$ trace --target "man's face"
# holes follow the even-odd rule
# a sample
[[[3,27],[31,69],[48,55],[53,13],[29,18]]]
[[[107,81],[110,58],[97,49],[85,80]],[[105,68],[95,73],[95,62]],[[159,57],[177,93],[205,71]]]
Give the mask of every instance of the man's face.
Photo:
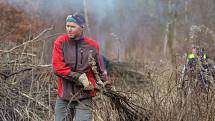
[[[73,39],[77,39],[81,36],[82,32],[82,28],[77,24],[73,22],[67,22],[66,25],[66,32],[69,37],[69,38]]]
[[[197,52],[196,48],[192,48],[192,53],[194,54],[198,53]]]

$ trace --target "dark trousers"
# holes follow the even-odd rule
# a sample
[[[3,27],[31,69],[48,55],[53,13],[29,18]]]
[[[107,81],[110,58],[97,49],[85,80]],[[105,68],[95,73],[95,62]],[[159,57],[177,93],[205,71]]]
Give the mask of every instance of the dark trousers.
[[[57,97],[55,108],[55,121],[92,121],[92,98],[89,98],[78,101],[74,101],[70,102],[65,100],[63,100],[59,97]]]

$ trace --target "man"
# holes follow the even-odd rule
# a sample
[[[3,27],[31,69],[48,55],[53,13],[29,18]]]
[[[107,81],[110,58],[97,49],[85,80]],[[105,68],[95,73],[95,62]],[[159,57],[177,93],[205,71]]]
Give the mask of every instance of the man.
[[[96,95],[96,80],[94,74],[90,65],[88,61],[89,59],[89,54],[95,58],[98,67],[98,72],[103,73],[101,63],[101,59],[99,50],[99,46],[97,42],[83,35],[83,29],[85,22],[85,20],[83,16],[77,14],[73,15],[69,15],[66,20],[66,34],[60,36],[55,40],[54,44],[52,61],[55,74],[58,76],[58,96],[56,101],[55,110],[55,115],[56,121],[68,121],[72,120],[77,121],[92,121],[92,97]],[[105,75],[102,75],[102,81],[106,83],[104,83],[104,88],[106,85],[110,85],[107,80]]]

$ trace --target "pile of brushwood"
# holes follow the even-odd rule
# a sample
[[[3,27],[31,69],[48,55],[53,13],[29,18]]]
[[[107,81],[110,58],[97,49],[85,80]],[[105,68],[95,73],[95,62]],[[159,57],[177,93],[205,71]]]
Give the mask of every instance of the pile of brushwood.
[[[52,74],[51,70],[51,65],[42,64],[41,59],[43,52],[39,52],[39,50],[44,50],[40,48],[37,52],[33,49],[38,46],[34,46],[40,44],[40,41],[47,39],[45,34],[52,29],[52,27],[46,29],[39,34],[33,38],[26,41],[22,43],[17,43],[13,41],[1,41],[0,52],[0,59],[1,57],[0,66],[0,120],[4,121],[23,120],[23,121],[28,120],[35,121],[40,120],[48,120],[53,119],[53,115],[54,113],[53,109],[55,101],[56,95],[57,95],[56,88],[55,78]],[[46,43],[41,44],[43,45]]]
[[[1,70],[0,89],[0,119],[4,121],[21,120],[48,120],[48,117],[51,117],[52,112],[53,114],[54,99],[56,96],[56,91],[52,91],[54,90],[53,84],[50,83],[51,79],[51,75],[52,76],[48,70],[36,68],[26,68],[15,71],[3,69]]]
[[[103,93],[103,94],[109,98],[113,109],[117,110],[118,116],[120,117],[118,117],[120,121],[148,121],[150,117],[150,115],[149,110],[146,109],[137,105],[130,100],[129,99],[129,98],[122,94],[116,91],[110,90]]]

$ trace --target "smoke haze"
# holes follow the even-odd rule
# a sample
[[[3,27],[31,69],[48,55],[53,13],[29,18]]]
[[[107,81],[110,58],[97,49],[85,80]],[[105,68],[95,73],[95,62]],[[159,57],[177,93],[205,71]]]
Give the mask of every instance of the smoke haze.
[[[89,21],[89,36],[99,41],[102,47],[102,51],[109,56],[114,56],[114,54],[118,53],[118,55],[125,57],[127,53],[132,52],[136,53],[135,57],[142,57],[142,55],[147,53],[151,50],[155,50],[159,51],[162,47],[162,42],[164,37],[166,24],[172,21],[175,16],[178,20],[176,26],[179,26],[177,37],[178,35],[181,38],[186,36],[185,30],[191,25],[196,24],[200,24],[204,22],[204,20],[201,15],[197,11],[202,10],[194,7],[186,11],[186,7],[196,3],[193,0],[172,1],[170,5],[168,0],[84,0],[30,0],[9,0],[5,1],[1,0],[1,2],[7,2],[15,6],[28,12],[34,11],[45,20],[49,21],[51,25],[55,25],[55,32],[64,32],[65,19],[67,15],[76,12],[80,13],[84,15],[84,10],[87,10],[87,13]],[[208,6],[211,4],[212,0],[210,0],[203,4]],[[169,12],[169,8],[174,12],[174,16]],[[203,15],[210,20],[209,16],[212,14]],[[213,6],[212,6],[208,10],[211,14]],[[189,17],[186,16],[185,13],[189,15]],[[180,28],[185,27],[182,29]]]

